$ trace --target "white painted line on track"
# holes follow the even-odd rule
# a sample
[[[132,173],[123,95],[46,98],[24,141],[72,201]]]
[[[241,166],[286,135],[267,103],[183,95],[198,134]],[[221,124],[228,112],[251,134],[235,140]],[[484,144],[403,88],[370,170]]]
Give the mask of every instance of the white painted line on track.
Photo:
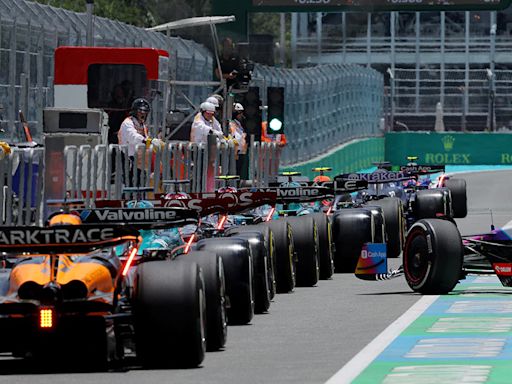
[[[328,380],[325,384],[342,384],[349,383],[353,380],[380,354],[413,322],[435,302],[439,297],[439,295],[433,295],[431,296],[424,296],[411,307],[401,316],[391,324],[372,341],[365,347]]]

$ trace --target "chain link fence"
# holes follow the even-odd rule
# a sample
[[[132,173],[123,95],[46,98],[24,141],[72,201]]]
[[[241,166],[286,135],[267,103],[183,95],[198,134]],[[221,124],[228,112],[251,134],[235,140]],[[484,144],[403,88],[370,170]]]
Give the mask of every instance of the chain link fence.
[[[0,117],[1,139],[11,142],[24,141],[18,114],[19,110],[23,111],[30,125],[34,138],[39,140],[42,131],[43,107],[53,106],[53,77],[54,51],[56,47],[65,45],[70,46],[86,45],[86,14],[73,12],[24,0],[0,0],[0,79]],[[119,47],[144,47],[162,49],[170,52],[169,73],[172,80],[210,80],[212,76],[213,58],[206,48],[194,42],[174,37],[168,37],[161,33],[148,31],[116,21],[94,16],[94,46]],[[207,97],[209,89],[198,87],[181,87],[192,102],[199,103]]]
[[[404,120],[409,121],[409,129],[434,129],[433,119],[435,118],[437,103],[441,103],[446,130],[512,130],[512,96],[509,91],[512,84],[512,71],[508,70],[470,69],[446,69],[442,71],[437,68],[416,70],[399,68],[395,70],[391,86],[394,94],[390,107],[394,109],[394,118],[399,121]],[[414,127],[414,119],[410,116],[418,116],[418,120],[425,122],[425,116],[430,116],[429,126]]]
[[[302,162],[323,154],[345,142],[353,139],[381,135],[381,118],[383,114],[384,90],[383,76],[375,70],[354,65],[332,64],[302,69],[283,69],[259,65],[255,67],[253,78],[267,86],[280,86],[285,88],[285,131],[288,143],[281,156],[281,165],[285,166]]]

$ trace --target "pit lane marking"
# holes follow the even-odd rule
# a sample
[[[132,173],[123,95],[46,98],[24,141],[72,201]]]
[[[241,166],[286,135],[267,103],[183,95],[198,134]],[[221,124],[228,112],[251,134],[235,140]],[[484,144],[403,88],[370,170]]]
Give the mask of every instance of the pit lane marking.
[[[439,295],[423,296],[407,311],[390,325],[371,342],[356,355],[343,367],[328,380],[325,384],[340,384],[349,383],[354,379],[366,368],[407,328],[433,304],[439,297]]]

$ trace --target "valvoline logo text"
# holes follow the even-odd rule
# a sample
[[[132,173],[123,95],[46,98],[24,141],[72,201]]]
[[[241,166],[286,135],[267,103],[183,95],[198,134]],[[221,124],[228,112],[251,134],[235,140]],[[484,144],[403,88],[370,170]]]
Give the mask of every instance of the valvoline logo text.
[[[367,243],[363,245],[359,259],[357,265],[355,273],[358,274],[383,274],[387,273],[387,260],[386,243]]]

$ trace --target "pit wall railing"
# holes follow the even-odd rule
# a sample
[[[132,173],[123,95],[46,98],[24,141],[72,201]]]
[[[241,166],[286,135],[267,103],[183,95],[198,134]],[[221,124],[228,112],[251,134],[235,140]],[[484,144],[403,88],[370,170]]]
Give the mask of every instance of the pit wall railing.
[[[284,115],[284,125],[288,143],[281,156],[281,166],[285,167],[313,159],[351,140],[382,135],[381,122],[383,116],[384,84],[382,74],[373,69],[354,65],[331,64],[301,69],[287,69],[256,65],[251,86],[275,86],[284,87],[285,108]],[[266,95],[262,95],[263,103],[267,102]]]
[[[137,146],[135,156],[129,159],[127,146],[111,145],[99,145],[92,147],[88,145],[65,147],[63,151],[51,153],[44,148],[13,148],[11,153],[0,160],[0,225],[6,226],[19,225],[43,225],[49,214],[64,207],[66,203],[80,203],[85,207],[93,207],[97,200],[118,200],[151,198],[158,194],[177,191],[190,192],[201,192],[212,191],[227,185],[236,186],[240,184],[258,186],[265,186],[271,178],[277,174],[280,149],[274,144],[262,143],[253,143],[250,147],[251,166],[248,172],[248,180],[238,181],[226,181],[218,178],[224,175],[233,175],[236,168],[236,149],[233,143],[219,142],[210,139],[208,144],[203,144],[176,142],[166,144],[163,148],[143,145]],[[169,181],[188,180],[188,182],[178,185]]]

